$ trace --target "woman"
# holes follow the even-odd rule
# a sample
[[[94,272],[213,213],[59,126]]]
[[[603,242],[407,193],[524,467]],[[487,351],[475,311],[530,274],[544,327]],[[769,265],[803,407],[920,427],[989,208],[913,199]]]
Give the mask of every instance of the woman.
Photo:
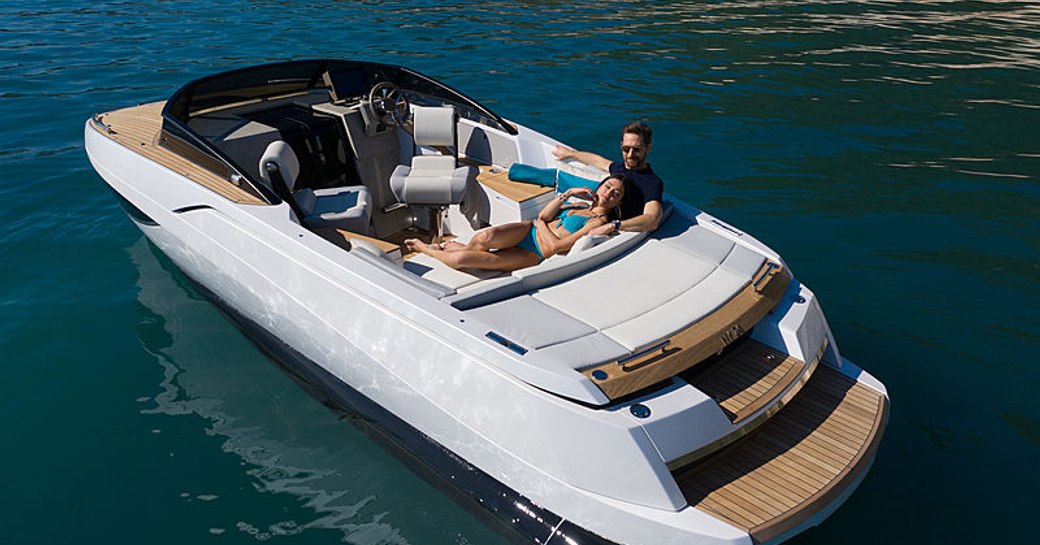
[[[535,265],[555,254],[568,251],[575,242],[590,231],[610,221],[620,219],[618,207],[622,201],[627,183],[625,175],[610,175],[599,183],[595,192],[587,188],[571,188],[546,205],[535,220],[498,225],[477,232],[467,244],[449,242],[442,245],[426,244],[417,239],[409,239],[404,242],[409,249],[429,255],[455,269],[466,268],[505,271],[511,271]],[[588,200],[589,204],[566,205],[567,200],[572,197]]]

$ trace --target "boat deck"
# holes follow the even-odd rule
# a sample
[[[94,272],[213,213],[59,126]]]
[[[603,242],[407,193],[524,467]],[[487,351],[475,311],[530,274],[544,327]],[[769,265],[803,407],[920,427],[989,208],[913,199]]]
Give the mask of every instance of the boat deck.
[[[806,362],[761,343],[750,341],[740,345],[734,352],[702,372],[696,372],[686,379],[716,401],[733,424],[741,423],[764,407],[776,402],[792,383],[805,381],[811,375],[827,343],[820,348],[820,352],[812,361]],[[790,397],[799,390],[797,384],[786,397]]]
[[[101,134],[165,167],[170,169],[237,203],[262,205],[266,203],[258,197],[224,177],[202,167],[188,159],[159,144],[162,122],[161,112],[166,102],[155,102],[99,114],[97,118],[103,125],[91,120],[91,126]]]
[[[692,506],[749,533],[756,543],[766,542],[809,520],[833,502],[865,473],[872,461],[887,420],[888,400],[885,395],[855,381],[830,367],[821,365],[794,400],[753,433],[692,466],[675,471],[675,476],[687,500]]]

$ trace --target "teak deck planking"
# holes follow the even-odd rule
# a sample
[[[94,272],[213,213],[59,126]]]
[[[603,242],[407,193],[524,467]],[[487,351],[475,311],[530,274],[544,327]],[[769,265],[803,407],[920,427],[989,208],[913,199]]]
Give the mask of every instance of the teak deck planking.
[[[834,501],[843,490],[866,470],[875,453],[887,419],[888,401],[884,395],[847,377],[831,367],[820,365],[803,389],[791,402],[751,435],[687,468],[676,470],[675,476],[685,496],[692,506],[748,532],[756,542],[767,541],[795,527]]]
[[[811,368],[817,362],[805,362],[760,343],[751,341],[743,344],[733,352],[714,364],[706,371],[688,380],[697,388],[717,401],[727,415],[734,424],[740,423],[773,401],[795,381],[806,375],[806,370]]]
[[[92,121],[91,126],[101,134],[124,146],[234,202],[244,204],[265,205],[264,201],[225,178],[198,165],[176,153],[158,144],[162,123],[161,112],[166,102],[154,102],[100,114],[99,118],[110,131]]]
[[[478,165],[479,171],[477,181],[489,188],[516,202],[521,203],[554,190],[555,188],[515,181],[508,179],[508,169],[487,165]]]

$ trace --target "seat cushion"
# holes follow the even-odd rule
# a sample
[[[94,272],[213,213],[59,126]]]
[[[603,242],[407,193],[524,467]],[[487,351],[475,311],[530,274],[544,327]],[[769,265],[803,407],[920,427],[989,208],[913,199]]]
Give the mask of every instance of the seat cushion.
[[[368,190],[363,186],[348,186],[350,187],[331,188],[314,191],[316,202],[310,214],[318,216],[325,220],[332,220],[346,218],[356,218],[365,216],[370,207],[370,198]]]
[[[449,155],[417,155],[412,158],[411,175],[416,176],[447,176],[452,174],[457,166],[455,158]]]
[[[653,236],[666,244],[698,256],[706,260],[717,264],[722,262],[734,247],[734,242],[696,223],[696,221],[684,217],[680,214],[675,214],[659,227]]]
[[[637,249],[613,262],[611,266],[598,269],[563,283],[539,290],[534,294],[535,298],[601,330],[631,319],[647,312],[671,300],[708,276],[717,266],[689,253],[669,247],[656,240],[649,240]]]
[[[444,170],[446,163],[442,161],[428,161],[424,159],[446,159],[453,165],[455,160],[451,157],[425,156],[413,157],[413,167],[399,165],[392,174],[390,181],[391,189],[399,202],[411,204],[446,205],[462,202],[470,179],[475,179],[477,168],[466,166]],[[426,164],[435,166],[429,170],[424,170]]]
[[[371,199],[366,186],[346,186],[348,187],[330,188],[318,190],[302,189],[292,194],[296,202],[305,215],[303,222],[311,228],[330,227],[339,228],[361,234],[367,234],[371,210]]]
[[[430,256],[423,254],[419,254],[408,259],[404,264],[404,268],[410,272],[425,279],[455,290],[478,282],[482,280],[505,275],[504,273],[493,271],[487,271],[472,269],[456,270]]]
[[[495,332],[526,348],[535,350],[595,333],[593,328],[527,295],[524,295],[467,311],[466,314],[491,326]]]
[[[723,305],[748,283],[748,279],[719,267],[694,287],[643,314],[603,330],[602,333],[621,345],[634,352],[659,340],[664,337],[669,336],[700,320]]]

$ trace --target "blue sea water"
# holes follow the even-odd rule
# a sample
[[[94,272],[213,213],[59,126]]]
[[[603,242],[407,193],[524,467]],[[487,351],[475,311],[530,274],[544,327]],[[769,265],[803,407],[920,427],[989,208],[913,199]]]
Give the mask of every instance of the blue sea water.
[[[857,493],[823,525],[791,541],[798,544],[1033,542],[1040,475],[1040,367],[1032,360],[1040,350],[1040,8],[1034,2],[899,1],[565,2],[545,1],[477,2],[49,1],[4,0],[0,13],[0,291],[0,543],[206,543],[499,544],[507,540],[419,476],[365,432],[305,393],[148,247],[89,165],[82,148],[83,122],[93,113],[166,98],[177,87],[198,76],[268,61],[319,57],[356,58],[412,66],[484,102],[506,117],[603,155],[615,154],[620,124],[644,118],[656,129],[651,161],[671,193],[739,226],[777,250],[822,302],[842,352],[887,384],[894,410],[875,465]]]

